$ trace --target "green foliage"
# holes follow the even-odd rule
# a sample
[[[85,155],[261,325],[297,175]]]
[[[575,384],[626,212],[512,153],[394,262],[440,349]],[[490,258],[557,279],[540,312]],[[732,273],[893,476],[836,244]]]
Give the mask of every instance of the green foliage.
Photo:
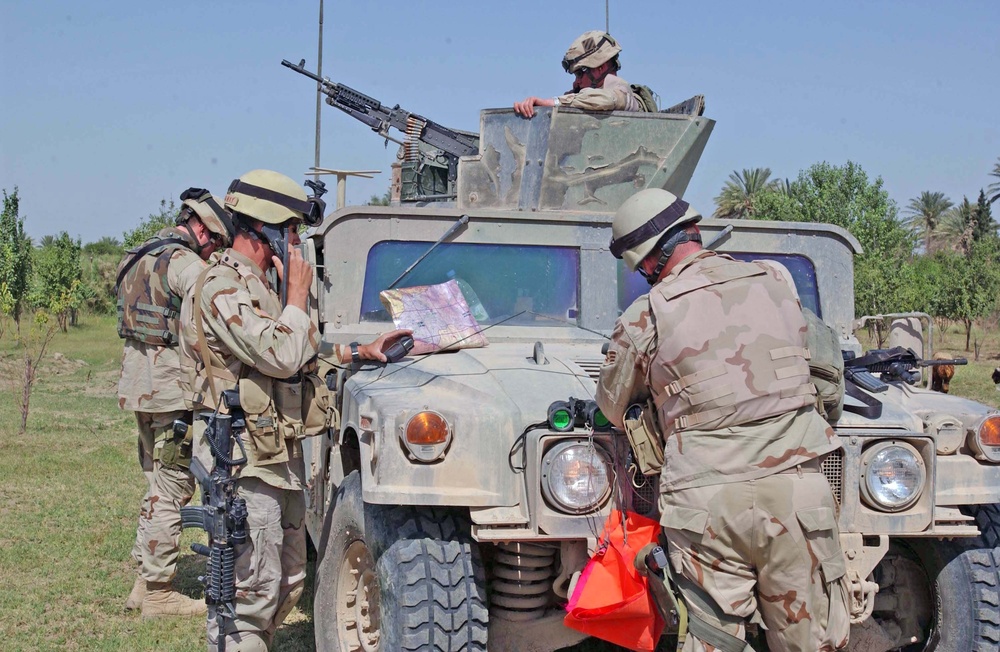
[[[932,252],[932,240],[941,218],[953,205],[950,199],[940,192],[923,191],[919,198],[914,198],[909,201],[906,208],[907,216],[903,223],[915,237],[924,241],[924,251],[928,253]]]
[[[981,189],[974,211],[976,222],[974,233],[974,239],[978,241],[988,237],[997,237],[997,225],[993,218],[991,208],[991,204],[987,199],[985,192]]]
[[[179,212],[173,200],[162,199],[158,213],[152,213],[142,220],[138,226],[131,230],[124,232],[123,237],[123,244],[125,249],[131,249],[157,234],[163,228],[175,225]]]
[[[18,323],[27,303],[30,286],[32,255],[31,239],[24,233],[24,219],[19,216],[19,199],[17,186],[9,196],[4,189],[3,211],[0,215],[0,313],[8,314]]]
[[[83,245],[81,252],[84,256],[88,256],[92,257],[96,256],[113,255],[119,257],[123,256],[125,250],[120,241],[116,238],[112,236],[103,236],[100,240]]]
[[[993,169],[988,175],[994,177],[998,180],[989,184],[987,190],[990,196],[989,197],[989,203],[991,204],[1000,199],[1000,157],[998,157],[998,161],[994,165]]]
[[[381,197],[377,195],[373,194],[367,203],[367,205],[374,206],[389,206],[391,203],[391,189],[389,187]]]
[[[43,309],[56,316],[61,330],[66,331],[68,319],[75,321],[77,311],[86,303],[86,292],[81,287],[82,272],[80,255],[81,247],[79,240],[75,241],[64,231],[51,240],[51,244],[36,249],[33,265],[35,272],[32,294],[32,304],[37,308]]]
[[[785,192],[772,187],[761,192],[754,211],[749,216],[759,219],[830,223],[843,227],[854,235],[862,245],[863,251],[855,260],[855,309],[857,314],[877,314],[896,311],[909,300],[907,285],[912,274],[909,264],[913,248],[912,237],[897,219],[897,209],[878,177],[873,183],[860,166],[850,161],[843,166],[834,166],[825,162],[816,164],[801,172],[796,180],[788,184]]]
[[[117,266],[123,256],[116,254],[105,254],[92,256],[82,256],[82,262],[81,295],[85,309],[95,314],[110,314],[114,312],[117,300],[115,285]]]
[[[716,205],[716,210],[712,217],[721,218],[747,218],[756,216],[761,212],[756,202],[760,196],[768,191],[775,192],[782,192],[783,186],[781,180],[770,180],[771,170],[766,168],[743,169],[741,173],[733,171],[720,193],[714,200]]]
[[[977,242],[973,240],[967,254],[956,252],[940,252],[936,257],[941,269],[936,279],[937,289],[932,314],[961,322],[965,326],[966,336],[965,351],[970,350],[971,333],[975,321],[986,317],[996,310],[1000,293],[1000,241],[995,238],[985,238]]]

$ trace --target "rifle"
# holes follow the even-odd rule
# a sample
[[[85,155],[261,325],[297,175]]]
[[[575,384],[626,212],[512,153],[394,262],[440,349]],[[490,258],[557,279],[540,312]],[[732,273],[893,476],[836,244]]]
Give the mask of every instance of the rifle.
[[[478,154],[479,148],[478,136],[454,131],[430,120],[401,108],[398,104],[390,109],[377,100],[343,84],[331,82],[328,78],[319,76],[305,69],[305,60],[301,59],[298,65],[283,59],[281,64],[320,83],[320,90],[327,95],[326,103],[344,112],[367,125],[374,131],[386,139],[402,145],[408,156],[416,148],[415,141],[422,142],[441,151],[448,164],[448,182],[456,182],[458,157]],[[389,128],[394,128],[405,135],[405,142],[389,136]]]
[[[239,401],[238,389],[222,391],[223,402],[229,410],[229,414],[221,414],[217,411],[209,419],[205,434],[215,461],[214,469],[209,473],[199,459],[192,457],[190,469],[201,486],[203,506],[181,507],[182,528],[199,528],[205,530],[209,538],[209,546],[198,543],[190,545],[193,551],[208,558],[205,576],[198,578],[204,583],[206,605],[215,606],[218,629],[218,651],[225,652],[226,624],[235,618],[235,546],[247,543],[246,523],[248,514],[245,500],[237,495],[232,469],[247,462],[246,450],[238,434],[246,427],[245,416]],[[232,459],[232,442],[235,439],[242,453],[242,459]]]
[[[920,379],[915,368],[948,365],[967,365],[967,359],[962,358],[939,360],[926,360],[919,358],[912,349],[901,347],[894,347],[890,349],[879,349],[871,350],[861,357],[845,359],[845,377],[870,392],[878,392],[885,391],[887,382],[898,381],[914,384]],[[876,373],[881,376],[875,379]]]

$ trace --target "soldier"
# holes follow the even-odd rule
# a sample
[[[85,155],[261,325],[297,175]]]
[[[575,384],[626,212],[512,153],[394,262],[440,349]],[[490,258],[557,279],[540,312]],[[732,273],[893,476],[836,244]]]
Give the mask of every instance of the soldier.
[[[599,379],[596,402],[617,427],[632,427],[633,403],[653,413],[664,449],[659,504],[674,579],[693,618],[684,651],[745,646],[745,620],[760,610],[770,650],[836,650],[846,646],[850,626],[845,590],[845,561],[839,543],[835,499],[820,466],[821,457],[842,445],[815,409],[815,390],[810,381],[806,345],[806,324],[791,278],[782,266],[764,262],[740,262],[700,247],[699,213],[667,191],[647,188],[625,201],[614,217],[611,253],[648,279],[652,291],[636,300],[619,319]]]
[[[139,430],[139,459],[149,487],[142,502],[135,541],[131,555],[140,570],[126,604],[126,610],[141,609],[143,616],[192,615],[205,612],[204,604],[174,591],[171,584],[175,575],[181,524],[179,508],[191,500],[195,482],[188,468],[190,461],[190,441],[173,435],[174,420],[190,421],[181,390],[177,323],[183,298],[205,265],[204,261],[218,248],[230,244],[233,224],[218,200],[203,189],[190,188],[181,195],[182,207],[175,226],[161,230],[157,235],[125,255],[118,269],[119,334],[125,341],[119,388],[119,408],[134,410]]]
[[[292,179],[273,171],[254,170],[233,181],[224,203],[232,211],[236,230],[233,244],[198,279],[182,305],[182,361],[186,397],[195,412],[195,455],[207,462],[204,426],[199,417],[217,409],[222,391],[238,387],[248,426],[242,434],[249,462],[234,472],[238,494],[246,500],[248,541],[236,550],[236,617],[222,634],[228,650],[267,651],[275,632],[301,596],[305,574],[305,472],[301,442],[304,433],[301,415],[310,408],[303,403],[305,376],[313,369],[320,342],[318,328],[308,314],[313,270],[294,247],[288,253],[288,268],[283,270],[282,257],[287,248],[299,243],[297,228],[301,222],[316,223],[322,218],[322,202],[307,195]],[[336,355],[342,363],[364,359],[386,361],[382,351],[407,331],[393,331],[366,345],[336,346]],[[286,306],[264,278],[271,266],[287,285]],[[213,606],[208,615],[208,649],[217,651],[219,634]]]
[[[542,98],[531,96],[513,105],[516,113],[527,118],[534,117],[534,106],[566,106],[585,110],[600,111],[622,110],[627,111],[641,111],[645,110],[636,97],[629,83],[614,74],[621,68],[618,58],[621,48],[609,34],[599,31],[587,31],[572,43],[562,61],[563,69],[575,77],[572,90],[556,98]]]

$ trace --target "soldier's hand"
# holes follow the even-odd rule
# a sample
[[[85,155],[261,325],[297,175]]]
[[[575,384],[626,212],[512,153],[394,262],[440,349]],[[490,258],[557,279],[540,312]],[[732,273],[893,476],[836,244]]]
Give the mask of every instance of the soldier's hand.
[[[548,98],[542,98],[530,96],[522,101],[514,104],[514,109],[517,114],[530,119],[534,116],[534,106],[542,106],[551,107],[555,105],[554,99]]]
[[[399,329],[383,334],[382,334],[370,344],[359,345],[358,350],[359,356],[363,359],[375,360],[386,363],[387,359],[384,353],[396,340],[405,335],[412,335],[412,330],[408,329]]]
[[[287,301],[289,305],[294,305],[305,311],[307,310],[308,297],[313,277],[313,270],[311,266],[302,256],[298,248],[292,248],[289,253],[288,282],[288,294]],[[279,281],[283,281],[285,273],[281,260],[273,255],[272,261],[278,275]]]

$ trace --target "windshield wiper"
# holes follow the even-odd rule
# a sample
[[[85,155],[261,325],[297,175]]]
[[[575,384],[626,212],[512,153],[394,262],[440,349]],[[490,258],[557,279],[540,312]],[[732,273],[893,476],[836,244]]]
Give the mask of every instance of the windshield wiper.
[[[457,222],[452,225],[445,233],[395,279],[392,283],[388,285],[386,289],[392,289],[405,277],[428,255],[439,245],[455,233],[461,227],[468,224],[469,220],[469,215],[462,215]]]

